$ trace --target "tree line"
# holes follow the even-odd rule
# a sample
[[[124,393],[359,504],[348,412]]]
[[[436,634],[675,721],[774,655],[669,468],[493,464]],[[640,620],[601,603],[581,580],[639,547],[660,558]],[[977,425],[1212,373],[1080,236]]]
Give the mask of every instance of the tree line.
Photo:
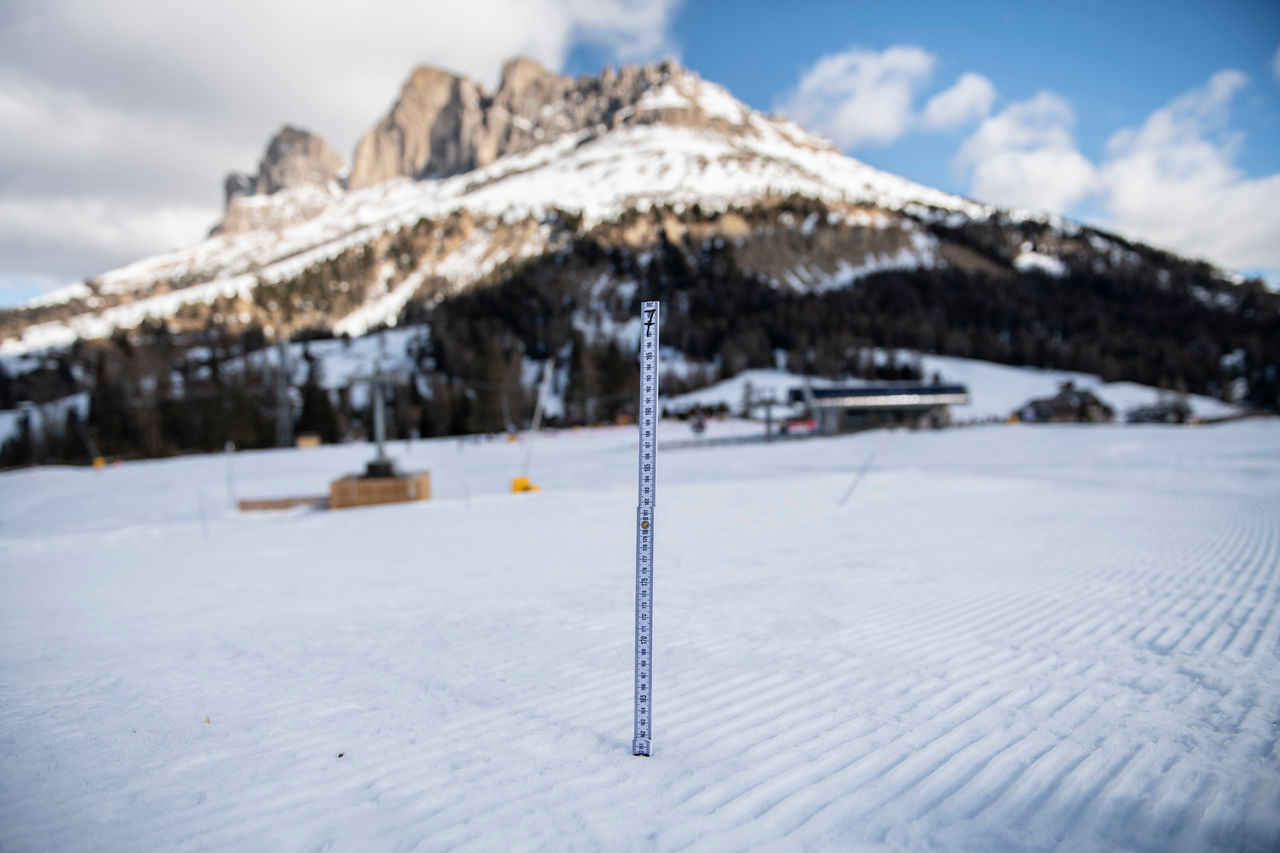
[[[551,424],[600,423],[635,414],[634,329],[641,300],[663,301],[662,345],[698,367],[663,376],[664,394],[681,393],[753,368],[783,366],[798,374],[885,379],[920,379],[913,364],[875,356],[876,350],[916,350],[1015,365],[1078,371],[1180,391],[1222,396],[1242,387],[1250,405],[1280,412],[1280,299],[1257,282],[1227,287],[1211,268],[1111,238],[1145,261],[1101,270],[1077,263],[1059,277],[1036,273],[1009,274],[1006,243],[1019,238],[1005,223],[972,223],[960,226],[931,225],[936,236],[989,259],[986,265],[880,272],[821,294],[783,287],[744,267],[731,241],[673,240],[660,230],[655,242],[631,247],[603,232],[576,229],[563,249],[502,267],[486,281],[441,301],[420,298],[406,305],[398,324],[422,329],[407,354],[412,375],[388,388],[387,424],[393,438],[497,432],[529,421],[534,407],[535,364],[554,358],[558,366],[552,391],[565,403]],[[369,435],[368,396],[353,386],[327,389],[322,361],[305,351],[303,379],[288,378],[290,404],[278,405],[279,369],[264,353],[269,341],[257,326],[233,333],[210,322],[201,333],[177,335],[156,320],[101,342],[80,342],[18,377],[0,369],[0,408],[89,391],[87,413],[71,409],[61,418],[30,419],[0,450],[0,464],[9,466],[47,460],[85,462],[93,447],[106,456],[139,457],[221,449],[229,441],[246,448],[274,446],[283,417],[291,432],[311,432],[330,442]],[[300,306],[324,301],[326,288],[367,277],[371,255],[357,253],[305,273],[289,290]],[[421,222],[402,242],[406,258],[430,233]],[[796,219],[825,210],[817,201],[792,200]],[[1020,223],[1021,235],[1034,239],[1041,224]],[[715,217],[695,210],[685,217]]]

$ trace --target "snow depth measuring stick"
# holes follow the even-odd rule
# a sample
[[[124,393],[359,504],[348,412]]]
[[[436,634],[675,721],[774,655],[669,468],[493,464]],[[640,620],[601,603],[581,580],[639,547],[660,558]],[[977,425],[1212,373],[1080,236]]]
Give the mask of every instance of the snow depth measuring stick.
[[[633,756],[651,756],[652,690],[654,527],[654,515],[656,499],[656,473],[658,405],[658,371],[659,301],[648,301],[641,305],[640,368],[638,490],[636,553],[635,672]]]

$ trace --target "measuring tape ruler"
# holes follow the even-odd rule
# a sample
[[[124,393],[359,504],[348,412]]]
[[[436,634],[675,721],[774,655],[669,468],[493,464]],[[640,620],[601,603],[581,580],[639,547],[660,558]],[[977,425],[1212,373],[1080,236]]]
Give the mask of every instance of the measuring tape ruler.
[[[636,552],[635,675],[635,695],[633,755],[651,756],[652,692],[654,522],[656,496],[658,397],[658,369],[659,301],[642,302],[641,320],[639,424],[638,495]]]

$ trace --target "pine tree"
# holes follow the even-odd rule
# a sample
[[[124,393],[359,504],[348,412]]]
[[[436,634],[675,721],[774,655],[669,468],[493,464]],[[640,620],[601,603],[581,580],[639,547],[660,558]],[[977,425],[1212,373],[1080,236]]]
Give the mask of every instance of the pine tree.
[[[593,422],[595,415],[595,400],[599,393],[600,386],[595,364],[584,337],[580,331],[575,330],[572,334],[572,352],[569,360],[568,387],[565,392],[566,414],[568,422],[581,424]]]
[[[301,388],[302,408],[295,426],[295,433],[313,433],[319,435],[323,443],[336,443],[342,439],[337,415],[328,391],[323,387],[323,370],[322,361],[308,355],[309,366],[306,380]]]
[[[29,412],[24,412],[19,419],[16,433],[8,438],[0,449],[0,467],[16,467],[34,464],[39,459]]]

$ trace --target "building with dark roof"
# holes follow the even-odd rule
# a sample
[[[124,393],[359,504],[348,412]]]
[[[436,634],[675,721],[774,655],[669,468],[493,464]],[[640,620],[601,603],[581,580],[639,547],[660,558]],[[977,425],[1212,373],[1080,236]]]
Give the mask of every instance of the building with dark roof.
[[[1062,383],[1058,394],[1053,397],[1033,400],[1024,405],[1016,414],[1019,420],[1030,423],[1108,423],[1115,420],[1115,411],[1090,391],[1076,388],[1072,381]]]
[[[792,389],[789,396],[792,402],[803,403],[815,419],[818,432],[825,434],[848,432],[887,426],[906,426],[912,428],[935,428],[945,426],[950,422],[949,406],[970,403],[968,388],[962,385],[924,385],[913,383],[891,383],[874,385]]]
[[[1194,413],[1184,396],[1174,396],[1160,398],[1153,404],[1134,407],[1126,412],[1125,420],[1129,423],[1160,423],[1183,424],[1194,421]]]

